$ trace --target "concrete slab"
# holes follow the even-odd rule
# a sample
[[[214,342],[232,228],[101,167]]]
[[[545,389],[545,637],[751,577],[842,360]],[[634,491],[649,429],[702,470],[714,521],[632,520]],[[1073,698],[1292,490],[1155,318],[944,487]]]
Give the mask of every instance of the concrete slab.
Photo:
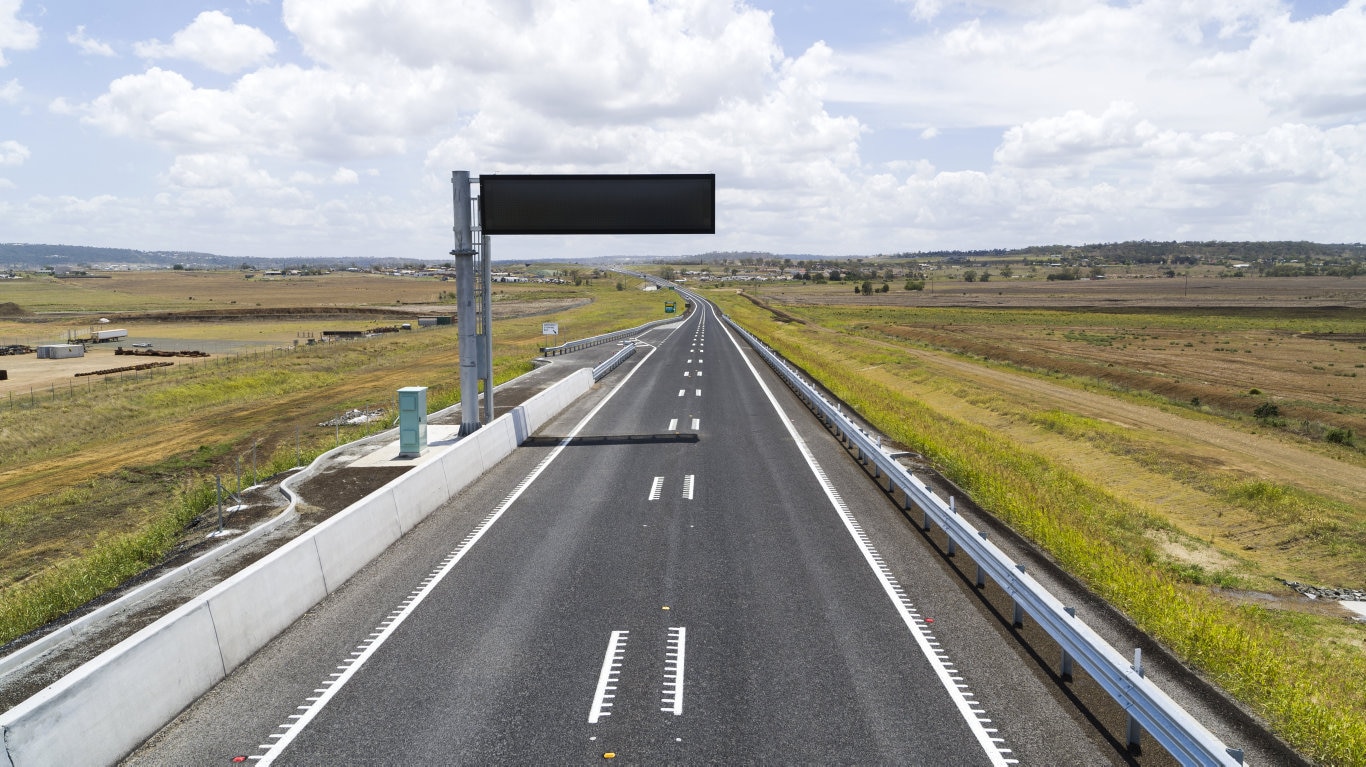
[[[1344,607],[1360,615],[1364,618],[1366,618],[1366,601],[1341,601],[1340,604]]]
[[[432,425],[428,424],[428,446],[421,455],[415,458],[400,458],[399,439],[381,444],[378,448],[345,465],[353,467],[415,467],[434,461],[446,452],[459,440],[459,426]]]

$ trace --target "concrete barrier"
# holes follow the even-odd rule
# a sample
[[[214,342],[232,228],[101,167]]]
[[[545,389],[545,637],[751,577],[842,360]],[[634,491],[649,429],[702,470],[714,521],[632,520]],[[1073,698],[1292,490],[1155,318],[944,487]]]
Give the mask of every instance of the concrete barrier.
[[[524,439],[593,386],[591,370],[579,370],[469,436],[441,449],[445,452],[420,465],[145,628],[0,716],[4,747],[0,754],[0,767],[113,764],[143,742],[420,521],[489,468],[501,461]]]

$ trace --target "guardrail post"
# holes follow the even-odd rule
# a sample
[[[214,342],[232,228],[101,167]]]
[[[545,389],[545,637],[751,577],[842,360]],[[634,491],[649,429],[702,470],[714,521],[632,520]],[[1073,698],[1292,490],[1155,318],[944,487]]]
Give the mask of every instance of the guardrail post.
[[[1067,682],[1073,681],[1073,657],[1065,648],[1061,650],[1060,669],[1060,677],[1062,681]],[[1064,610],[1070,618],[1076,618],[1076,609],[1073,607],[1065,607]]]
[[[1136,718],[1131,713],[1128,717],[1127,736],[1127,745],[1130,751],[1135,753],[1140,752],[1141,748],[1140,738],[1141,734],[1141,726]],[[1139,678],[1143,678],[1142,654],[1141,648],[1135,648],[1134,655],[1133,669]]]
[[[1015,628],[1023,628],[1024,611],[1023,607],[1018,597],[1014,602],[1012,623]],[[1023,574],[1026,570],[1025,564],[1016,564],[1016,568]]]
[[[948,540],[946,554],[950,557],[956,556],[957,546],[950,533]],[[949,502],[950,513],[956,513],[956,505],[954,497],[950,496]],[[947,534],[949,531],[945,530]]]
[[[985,572],[981,564],[979,563],[976,568],[975,588],[981,589],[985,587]],[[979,536],[985,541],[988,537],[988,533],[985,531],[979,531]]]

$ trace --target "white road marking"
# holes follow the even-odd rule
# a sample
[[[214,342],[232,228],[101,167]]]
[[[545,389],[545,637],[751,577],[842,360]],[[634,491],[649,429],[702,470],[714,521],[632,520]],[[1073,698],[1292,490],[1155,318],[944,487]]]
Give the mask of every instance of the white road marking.
[[[980,703],[967,700],[964,694],[966,689],[943,650],[930,645],[935,640],[889,569],[879,562],[881,558],[803,439],[730,330],[723,327],[726,334],[770,403],[832,505],[905,624],[989,760],[997,767],[1004,767],[1017,761],[1004,756],[1011,751],[997,743],[984,728],[991,722],[978,707]]]
[[[674,431],[677,429],[678,419],[670,419],[667,431]]]
[[[702,375],[702,371],[698,370],[700,371],[696,371],[696,375],[697,377],[701,377]]]
[[[702,391],[700,388],[695,390],[695,396],[699,397],[702,396]]]
[[[589,724],[595,724],[601,718],[612,714],[608,710],[613,704],[607,701],[615,697],[609,690],[615,690],[625,645],[629,631],[619,630],[611,633],[601,669],[588,720]]]
[[[692,500],[694,496],[694,487],[695,483],[694,479],[694,475],[689,474],[684,476],[682,495],[685,500]]]
[[[312,691],[317,695],[301,718],[277,727],[284,730],[272,744],[261,744],[266,753],[260,755],[258,765],[271,765],[284,750],[323,709],[396,630],[421,604],[474,546],[566,448],[572,441],[644,365],[638,364],[594,407],[573,428],[559,443],[513,490],[489,515],[484,518],[412,593],[409,601],[389,615],[356,648],[361,652],[342,674],[331,674],[321,687]],[[642,363],[657,351],[657,347],[651,347]]]
[[[681,397],[685,396],[685,389],[680,389],[679,394],[678,396]]]
[[[694,417],[691,422],[691,426],[692,430],[696,431],[700,430],[700,419]]]
[[[686,627],[673,627],[669,629],[670,637],[668,641],[670,648],[665,670],[665,678],[662,703],[666,704],[660,711],[671,712],[677,716],[683,714],[684,685],[686,649]]]
[[[686,377],[690,377],[690,373],[689,371],[685,371],[684,376]]]
[[[659,500],[662,494],[662,489],[664,481],[664,476],[656,476],[653,480],[651,488],[648,496],[648,500],[653,501]]]

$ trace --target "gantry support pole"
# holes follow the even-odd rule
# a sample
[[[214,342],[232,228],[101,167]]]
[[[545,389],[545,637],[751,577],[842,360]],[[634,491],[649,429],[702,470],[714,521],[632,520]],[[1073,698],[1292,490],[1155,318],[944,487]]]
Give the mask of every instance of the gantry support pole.
[[[452,178],[454,210],[454,229],[455,247],[449,254],[455,258],[459,363],[461,395],[461,420],[460,435],[465,436],[480,428],[478,396],[479,373],[476,328],[475,285],[475,251],[472,238],[472,213],[469,171],[453,171]]]

